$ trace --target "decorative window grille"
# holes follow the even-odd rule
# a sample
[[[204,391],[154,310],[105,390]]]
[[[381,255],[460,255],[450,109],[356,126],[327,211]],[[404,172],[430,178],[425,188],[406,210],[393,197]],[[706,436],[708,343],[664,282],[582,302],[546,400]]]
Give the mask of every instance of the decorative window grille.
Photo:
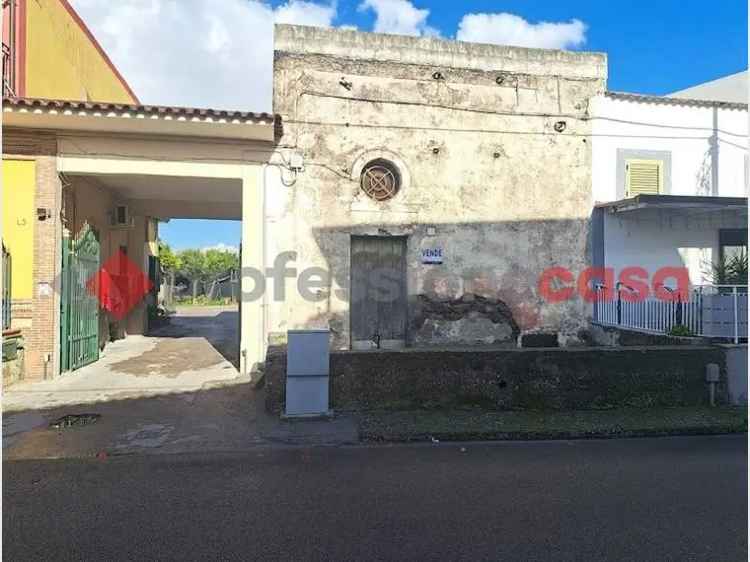
[[[401,178],[397,167],[389,161],[382,159],[370,161],[363,169],[360,178],[360,188],[367,196],[376,201],[385,201],[391,199],[398,193],[401,183]]]

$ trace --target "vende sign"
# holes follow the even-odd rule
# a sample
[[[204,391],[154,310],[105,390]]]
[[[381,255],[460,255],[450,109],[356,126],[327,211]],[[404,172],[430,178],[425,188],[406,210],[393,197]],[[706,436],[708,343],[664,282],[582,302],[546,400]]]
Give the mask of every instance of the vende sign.
[[[421,250],[422,264],[443,264],[443,252],[442,248],[438,247],[436,248],[428,248]]]
[[[658,269],[649,280],[650,274],[645,268],[636,266],[622,268],[617,276],[613,267],[590,267],[583,270],[577,277],[566,267],[551,267],[542,272],[539,279],[538,288],[540,296],[550,303],[562,302],[574,298],[576,293],[587,302],[605,302],[619,297],[625,302],[640,302],[652,295],[660,300],[672,302],[686,301],[689,289],[689,271],[683,267],[665,267]],[[623,287],[627,290],[618,291],[617,287]]]

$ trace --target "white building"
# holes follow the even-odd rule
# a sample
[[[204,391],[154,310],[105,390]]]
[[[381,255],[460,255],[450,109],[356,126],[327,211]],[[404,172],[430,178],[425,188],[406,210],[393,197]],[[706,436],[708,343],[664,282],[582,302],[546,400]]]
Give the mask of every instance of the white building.
[[[619,270],[629,266],[642,266],[652,275],[661,267],[687,267],[693,284],[709,283],[710,262],[715,262],[729,246],[747,245],[748,154],[747,149],[748,121],[747,104],[616,93],[609,92],[593,101],[592,182],[594,206],[594,263]]]
[[[614,270],[614,282],[623,281],[621,274],[627,268],[641,268],[647,272],[651,295],[661,280],[656,273],[663,268],[683,268],[687,270],[692,295],[715,282],[712,266],[731,254],[747,248],[748,144],[748,115],[746,103],[713,99],[723,88],[715,81],[705,87],[697,86],[686,91],[705,98],[665,97],[609,92],[592,100],[592,192],[594,207],[592,218],[592,263]],[[737,99],[738,81],[734,74],[728,84],[732,99]],[[640,311],[632,327],[639,327],[651,313]],[[596,306],[594,313],[595,320],[601,320],[603,306]],[[662,286],[677,286],[677,278],[668,278]],[[747,315],[746,304],[740,303],[742,314]],[[674,317],[666,326],[674,324]]]

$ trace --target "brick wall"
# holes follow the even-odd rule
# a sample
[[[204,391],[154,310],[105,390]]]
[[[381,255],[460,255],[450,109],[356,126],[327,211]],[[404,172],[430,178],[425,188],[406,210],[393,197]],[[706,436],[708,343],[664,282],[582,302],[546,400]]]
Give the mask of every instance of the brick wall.
[[[60,246],[62,231],[61,217],[62,197],[62,186],[56,168],[57,142],[54,134],[42,131],[37,132],[8,129],[3,134],[3,157],[30,157],[36,159],[36,180],[35,207],[50,210],[50,217],[44,220],[35,219],[34,230],[33,287],[30,311],[31,324],[23,328],[25,347],[25,380],[38,380],[55,376],[59,371],[59,320],[60,298],[58,278],[61,263]]]
[[[11,299],[11,328],[24,330],[30,328],[31,324],[33,308],[33,303],[32,299]]]

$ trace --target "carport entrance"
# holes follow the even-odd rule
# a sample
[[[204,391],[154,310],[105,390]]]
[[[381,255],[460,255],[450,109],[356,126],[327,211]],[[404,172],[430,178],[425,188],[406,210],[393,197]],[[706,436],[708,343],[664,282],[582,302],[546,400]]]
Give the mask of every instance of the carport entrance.
[[[63,173],[66,185],[63,195],[69,228],[76,235],[64,257],[62,312],[61,317],[62,341],[70,344],[61,346],[61,370],[74,370],[97,360],[101,349],[106,354],[111,342],[121,340],[118,349],[137,336],[149,337],[153,346],[142,353],[131,356],[112,366],[113,371],[138,376],[158,375],[178,379],[179,373],[204,368],[210,371],[218,362],[227,361],[237,373],[241,372],[239,295],[240,287],[236,287],[236,298],[230,307],[194,306],[216,295],[217,291],[204,270],[196,271],[195,276],[202,284],[199,302],[194,302],[190,285],[183,291],[184,307],[175,299],[169,308],[178,310],[164,317],[157,315],[164,298],[165,287],[154,287],[145,294],[128,294],[141,278],[157,284],[164,278],[159,273],[159,230],[174,219],[206,219],[213,220],[240,219],[243,206],[243,183],[240,178],[182,177],[136,174],[75,173],[68,171]],[[92,293],[91,280],[98,278],[104,280],[129,277],[107,296],[99,282],[98,302]],[[192,248],[201,256],[207,257],[206,248]],[[233,263],[233,275],[239,274],[239,263]],[[230,272],[217,270],[218,278]],[[131,272],[121,271],[123,262]],[[188,276],[188,286],[194,280]]]
[[[218,354],[239,369],[239,353],[240,253],[241,225],[238,221],[181,219],[158,223],[158,232],[160,259],[159,269],[163,270],[160,285],[151,297],[157,305],[157,315],[148,314],[148,336],[170,338],[170,343],[158,346],[170,351],[183,347],[185,356],[193,356],[194,361],[200,363],[203,359],[191,348],[182,345],[178,340],[186,338],[200,338],[202,344],[208,344],[213,348],[210,354]],[[178,357],[176,363],[183,362]]]
[[[76,365],[89,357],[64,358],[62,348],[70,345],[63,341],[63,325],[70,325],[63,311],[61,288],[63,238],[75,238],[87,223],[99,236],[100,264],[122,251],[142,272],[148,272],[151,259],[158,254],[153,224],[159,219],[175,218],[242,219],[242,269],[265,271],[264,248],[264,171],[275,150],[276,120],[273,115],[236,111],[97,103],[57,100],[12,99],[3,101],[3,131],[18,154],[35,158],[37,169],[35,200],[39,218],[34,238],[44,242],[35,245],[33,276],[33,316],[25,350],[28,360],[27,381],[50,379],[60,374],[64,361]],[[241,374],[249,374],[263,362],[265,351],[264,296],[242,305],[238,351]],[[142,301],[116,326],[124,335],[145,337],[147,309]],[[98,329],[100,347],[108,334],[100,313]],[[241,279],[242,291],[250,292],[253,280],[249,275]],[[96,339],[93,329],[83,330],[87,343]]]

